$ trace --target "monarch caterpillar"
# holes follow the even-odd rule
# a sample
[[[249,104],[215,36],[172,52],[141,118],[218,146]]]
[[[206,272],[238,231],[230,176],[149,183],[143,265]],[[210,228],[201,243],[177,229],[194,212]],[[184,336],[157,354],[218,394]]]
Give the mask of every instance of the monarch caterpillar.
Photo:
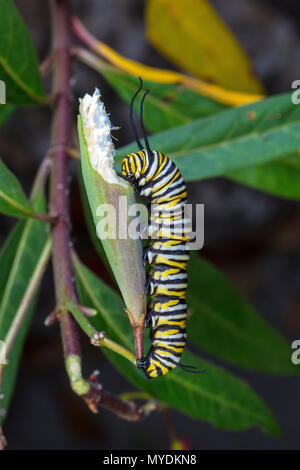
[[[138,136],[133,119],[133,102],[144,85],[140,78],[140,85],[133,97],[130,106],[130,117],[135,139],[139,148],[138,152],[129,154],[123,158],[121,166],[121,176],[132,185],[140,196],[149,198],[151,203],[155,205],[155,221],[165,228],[159,231],[160,239],[151,239],[149,244],[144,253],[144,262],[150,266],[147,282],[147,292],[151,297],[146,319],[146,325],[151,327],[151,349],[146,357],[137,361],[137,366],[143,370],[147,378],[153,378],[164,375],[177,366],[192,372],[193,367],[180,364],[180,359],[185,347],[187,310],[186,300],[187,278],[187,263],[189,259],[188,242],[188,237],[182,233],[182,226],[184,222],[184,209],[187,196],[186,185],[179,170],[171,159],[160,152],[151,150],[145,130],[143,119],[143,103],[149,90],[145,91],[140,103],[140,117],[146,148],[144,148]]]

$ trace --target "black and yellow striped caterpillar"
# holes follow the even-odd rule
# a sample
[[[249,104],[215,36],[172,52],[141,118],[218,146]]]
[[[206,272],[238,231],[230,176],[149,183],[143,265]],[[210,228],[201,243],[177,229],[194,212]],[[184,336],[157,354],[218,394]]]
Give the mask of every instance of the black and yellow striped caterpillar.
[[[147,292],[151,297],[145,324],[151,328],[151,338],[152,346],[146,358],[137,361],[137,366],[143,369],[147,378],[154,378],[167,373],[177,366],[190,370],[193,366],[185,366],[179,363],[184,350],[186,341],[186,329],[187,309],[186,300],[187,278],[187,264],[189,257],[188,245],[189,239],[183,232],[184,211],[187,195],[186,186],[179,170],[171,159],[160,152],[151,150],[144,127],[143,118],[143,102],[149,90],[145,91],[141,101],[140,117],[146,148],[144,148],[138,136],[133,119],[133,104],[136,97],[142,88],[143,84],[140,78],[140,86],[131,101],[130,112],[131,121],[139,151],[125,156],[121,164],[122,177],[131,183],[140,196],[149,198],[152,206],[152,215],[158,227],[156,235],[151,240],[144,254],[144,260],[150,267],[147,282]],[[154,228],[151,224],[150,230]]]

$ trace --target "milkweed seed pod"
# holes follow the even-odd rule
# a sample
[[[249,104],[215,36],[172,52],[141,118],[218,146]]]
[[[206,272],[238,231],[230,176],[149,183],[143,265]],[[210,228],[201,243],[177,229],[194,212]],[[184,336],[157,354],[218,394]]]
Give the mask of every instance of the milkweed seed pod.
[[[134,192],[130,185],[118,176],[113,167],[115,151],[111,136],[112,126],[99,93],[97,88],[93,95],[86,94],[80,101],[78,124],[78,130],[80,142],[82,175],[97,235],[100,239],[109,263],[121,292],[130,321],[135,331],[136,353],[138,360],[142,354],[142,341],[145,313],[146,313],[145,274],[142,259],[142,244],[139,237],[130,237],[125,229],[132,221],[134,216],[128,216],[129,208],[136,203]]]

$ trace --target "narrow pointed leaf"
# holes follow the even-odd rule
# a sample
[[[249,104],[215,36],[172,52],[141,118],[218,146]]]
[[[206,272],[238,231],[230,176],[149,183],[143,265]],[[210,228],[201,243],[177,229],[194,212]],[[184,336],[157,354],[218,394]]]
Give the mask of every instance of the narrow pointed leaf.
[[[187,181],[192,181],[230,174],[230,173],[284,158],[295,154],[300,147],[300,107],[292,104],[290,94],[283,94],[243,107],[226,110],[215,115],[197,120],[151,136],[150,141],[152,148],[162,151],[174,159]],[[136,144],[131,144],[118,150],[117,155],[121,157],[131,152],[136,148]]]
[[[222,360],[223,362],[227,361],[237,366],[266,373],[289,375],[299,375],[299,368],[291,363],[291,351],[290,346],[279,333],[254,311],[238,293],[224,275],[208,262],[193,254],[189,264],[189,274],[188,303],[190,315],[188,325],[188,336],[190,341],[203,350]]]
[[[198,118],[214,114],[225,109],[225,105],[216,102],[203,97],[187,89],[180,85],[174,85],[158,84],[153,82],[145,81],[144,86],[151,91],[144,105],[144,121],[147,128],[153,132],[157,132],[172,128],[178,125],[186,123]],[[300,187],[299,183],[300,173],[293,163],[289,162],[287,158],[281,160],[251,167],[243,170],[225,175],[230,179],[234,181],[271,194],[287,198],[300,199]],[[114,70],[105,71],[105,68],[102,72],[111,85],[114,87],[124,101],[129,103],[136,89],[136,79],[130,76]],[[135,103],[135,110],[138,114],[138,103]]]
[[[12,105],[4,104],[2,105],[0,105],[0,125],[3,125],[11,113],[13,112],[14,108]]]
[[[0,256],[0,339],[5,342],[7,349],[8,363],[0,373],[0,389],[4,397],[0,401],[0,408],[5,411],[0,414],[0,425],[6,416],[14,385],[23,344],[26,336],[34,308],[37,290],[50,253],[50,244],[47,224],[30,218],[27,222],[20,222],[16,225],[2,249]],[[34,206],[39,210],[43,210],[45,206],[42,195],[39,195]]]
[[[0,302],[2,298],[13,261],[23,230],[24,230],[25,222],[22,221],[16,224],[5,241],[1,249],[0,256],[0,264],[1,268],[0,279]]]
[[[0,77],[6,86],[6,102],[9,104],[32,104],[43,101],[44,97],[38,65],[38,61],[34,45],[22,19],[12,0],[0,0],[0,28],[1,32],[0,51]]]
[[[275,434],[279,432],[278,424],[262,400],[244,383],[221,368],[190,353],[185,352],[183,360],[186,364],[192,364],[198,368],[207,370],[202,374],[189,374],[177,369],[166,376],[150,381],[146,379],[142,372],[136,369],[128,362],[118,356],[103,349],[103,351],[114,365],[126,379],[155,398],[181,411],[194,418],[204,420],[222,429],[239,430],[246,429],[253,426],[257,426],[265,432]],[[77,284],[81,302],[98,310],[99,314],[90,320],[98,330],[105,330],[110,337],[128,348],[132,348],[132,335],[122,311],[122,303],[117,295],[77,260],[75,265]]]
[[[96,53],[102,57],[101,59],[88,51],[80,48],[75,51],[76,55],[85,63],[95,69],[103,73],[110,68],[102,59],[106,59],[111,64],[122,71],[137,77],[153,82],[171,84],[179,84],[201,95],[224,104],[231,106],[238,106],[254,102],[262,99],[264,95],[261,93],[248,93],[225,88],[213,83],[194,77],[171,70],[151,67],[123,56],[106,44],[90,35],[79,20],[75,18],[73,26],[79,37],[83,39]]]
[[[17,178],[13,174],[5,165],[3,161],[0,158],[0,212],[1,212],[7,215],[18,217],[28,217],[34,215],[34,211],[30,203],[26,197]]]
[[[172,128],[191,121],[198,118],[215,114],[225,109],[225,105],[208,99],[183,87],[182,85],[174,85],[159,84],[145,80],[144,85],[150,92],[144,105],[144,121],[147,128],[153,132],[157,132]],[[274,195],[289,198],[300,199],[299,169],[295,168],[294,162],[290,162],[287,157],[283,159],[275,162],[266,163],[248,168],[225,175],[231,180]],[[122,73],[116,70],[107,70],[102,68],[101,71],[109,82],[116,90],[124,101],[129,103],[136,89],[136,79],[128,75]],[[139,103],[135,103],[135,112],[139,112],[138,107]]]

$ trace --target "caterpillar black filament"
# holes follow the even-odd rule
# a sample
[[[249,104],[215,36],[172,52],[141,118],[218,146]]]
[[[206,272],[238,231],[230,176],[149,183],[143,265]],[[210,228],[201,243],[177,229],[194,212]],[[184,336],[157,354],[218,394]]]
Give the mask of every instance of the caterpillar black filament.
[[[141,143],[134,125],[133,116],[133,102],[142,88],[142,80],[140,86],[131,101],[130,114],[136,141],[140,150],[125,156],[122,162],[122,177],[131,183],[138,194],[150,200],[155,223],[158,227],[155,237],[151,239],[144,255],[145,262],[150,266],[147,283],[147,290],[151,298],[148,309],[146,323],[151,329],[151,349],[145,358],[138,361],[137,366],[143,369],[147,378],[154,378],[167,373],[178,365],[189,370],[192,366],[183,366],[180,361],[186,342],[186,330],[187,308],[186,302],[188,249],[188,238],[184,233],[184,209],[187,196],[186,185],[179,170],[171,159],[160,152],[151,150],[143,124],[143,103],[148,91],[145,92],[141,101],[141,123],[144,135],[146,149]],[[154,231],[155,227],[151,225],[150,230]]]

